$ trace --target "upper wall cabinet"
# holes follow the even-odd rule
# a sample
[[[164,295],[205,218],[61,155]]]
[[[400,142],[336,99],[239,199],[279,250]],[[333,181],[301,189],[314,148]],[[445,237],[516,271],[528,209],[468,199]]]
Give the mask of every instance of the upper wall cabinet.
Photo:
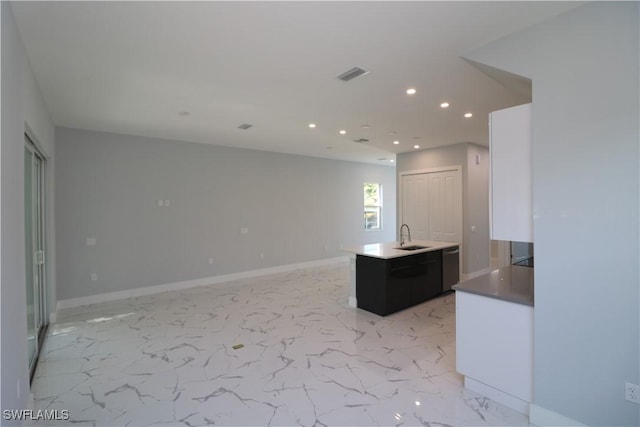
[[[490,205],[491,213],[490,217],[491,239],[529,242],[533,242],[532,152],[531,104],[526,104],[490,113],[489,121],[490,129],[490,193],[491,201]]]

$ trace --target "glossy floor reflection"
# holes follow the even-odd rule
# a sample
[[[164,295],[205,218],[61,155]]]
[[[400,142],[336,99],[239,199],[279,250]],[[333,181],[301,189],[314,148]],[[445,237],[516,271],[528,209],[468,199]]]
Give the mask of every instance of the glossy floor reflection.
[[[36,409],[69,409],[71,420],[56,425],[137,426],[194,426],[205,425],[254,426],[333,425],[364,426],[387,425],[464,426],[510,426],[529,425],[526,416],[463,389],[461,377],[455,371],[455,296],[451,294],[384,318],[364,311],[348,307],[348,265],[322,267],[82,307],[60,313],[58,323],[50,329],[33,385]]]

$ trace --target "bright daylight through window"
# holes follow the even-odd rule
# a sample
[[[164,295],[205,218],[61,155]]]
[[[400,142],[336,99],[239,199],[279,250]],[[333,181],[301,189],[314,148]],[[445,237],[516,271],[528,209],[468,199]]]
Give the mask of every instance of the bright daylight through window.
[[[376,183],[364,183],[364,226],[365,230],[378,230],[382,229],[382,220],[381,216],[382,210],[382,189],[380,184]]]

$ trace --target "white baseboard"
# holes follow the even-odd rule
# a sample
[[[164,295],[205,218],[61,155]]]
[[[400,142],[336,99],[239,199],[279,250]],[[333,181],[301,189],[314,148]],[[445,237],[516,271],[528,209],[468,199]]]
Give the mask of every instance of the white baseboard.
[[[586,425],[567,417],[534,404],[530,404],[530,423],[540,427],[545,427],[549,426],[558,427],[572,426],[573,427],[580,426],[584,427]]]
[[[356,297],[350,296],[348,302],[349,306],[352,307],[357,308],[357,301]]]
[[[83,297],[60,300],[57,303],[57,310],[111,301],[136,297],[170,291],[182,290],[202,286],[217,284],[232,281],[292,271],[307,268],[317,267],[335,264],[337,263],[348,262],[348,256],[339,257],[273,267],[223,275],[178,282],[164,284],[94,295]]]
[[[486,268],[481,270],[480,270],[467,274],[462,274],[461,277],[461,281],[465,281],[470,280],[489,273],[493,270],[489,267]]]
[[[56,323],[57,313],[58,312],[54,312],[49,314],[49,324],[53,325],[54,324]]]
[[[495,401],[519,412],[525,415],[529,415],[530,407],[530,403],[478,381],[468,377],[464,377],[464,387],[467,389],[487,397]]]

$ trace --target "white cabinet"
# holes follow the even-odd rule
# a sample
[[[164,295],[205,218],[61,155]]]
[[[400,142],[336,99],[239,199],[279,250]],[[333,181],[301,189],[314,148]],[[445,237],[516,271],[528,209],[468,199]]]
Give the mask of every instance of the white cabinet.
[[[531,103],[489,113],[490,137],[490,183],[491,211],[490,220],[491,240],[506,240],[526,242],[533,242],[533,207],[532,184],[532,159],[531,142],[532,138],[531,121]]]
[[[529,414],[529,404],[533,399],[533,307],[473,294],[461,291],[456,291],[456,370],[465,377],[465,387],[490,398],[522,413]]]

